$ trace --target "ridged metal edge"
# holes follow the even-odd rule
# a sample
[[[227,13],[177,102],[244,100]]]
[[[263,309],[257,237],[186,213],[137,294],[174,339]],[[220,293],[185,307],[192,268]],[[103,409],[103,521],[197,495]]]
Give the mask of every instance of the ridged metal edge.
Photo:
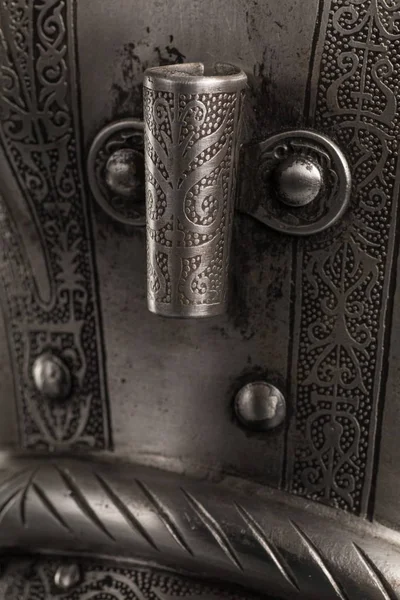
[[[97,556],[121,561],[140,560],[211,576],[284,598],[325,599],[394,599],[400,597],[398,566],[400,562],[400,537],[383,527],[295,498],[283,493],[240,482],[209,483],[134,465],[62,458],[34,459],[3,457],[0,478],[0,547],[3,552],[15,549],[19,551]]]

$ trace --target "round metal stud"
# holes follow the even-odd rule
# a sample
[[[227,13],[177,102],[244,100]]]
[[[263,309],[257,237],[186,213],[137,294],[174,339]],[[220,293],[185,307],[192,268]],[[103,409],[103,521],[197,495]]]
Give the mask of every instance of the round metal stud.
[[[78,565],[74,563],[70,564],[60,565],[57,569],[54,576],[54,583],[57,588],[61,591],[69,591],[75,587],[80,583],[81,579],[81,573],[80,569]]]
[[[245,385],[240,389],[236,395],[234,405],[236,415],[240,422],[248,428],[259,431],[265,431],[276,428],[283,422],[286,414],[286,402],[282,393],[274,386],[268,382],[260,381],[255,381]]]
[[[39,356],[35,361],[33,365],[32,372],[33,379],[37,390],[46,398],[54,400],[63,400],[68,397],[71,391],[71,376],[68,368],[62,360],[50,352],[48,352]]]
[[[143,122],[136,119],[124,119],[110,124],[103,128],[94,139],[89,151],[87,164],[89,184],[94,198],[104,211],[117,221],[126,225],[137,226],[144,226],[146,222],[144,180],[144,155]]]
[[[299,236],[319,233],[335,224],[343,215],[348,205],[351,191],[351,173],[345,156],[339,147],[327,136],[308,130],[294,130],[277,134],[258,144],[247,146],[244,150],[242,188],[238,204],[238,209],[252,216],[264,224],[280,232]]]
[[[307,158],[293,156],[281,162],[276,168],[273,174],[275,181],[277,197],[285,204],[292,207],[300,207],[305,206],[317,198],[323,186],[323,179],[321,171],[317,164]]]
[[[105,176],[106,182],[111,191],[122,196],[136,198],[139,190],[144,186],[144,172],[143,155],[136,151],[130,148],[122,148],[112,153],[108,159],[105,168]]]

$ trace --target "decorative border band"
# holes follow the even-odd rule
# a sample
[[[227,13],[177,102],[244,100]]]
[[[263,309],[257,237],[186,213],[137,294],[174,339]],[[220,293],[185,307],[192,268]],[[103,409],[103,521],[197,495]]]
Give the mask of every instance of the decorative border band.
[[[135,565],[119,566],[96,561],[79,561],[79,565],[64,558],[57,560],[49,557],[33,558],[10,557],[4,566],[0,582],[0,595],[7,600],[20,600],[24,598],[31,600],[53,600],[57,598],[64,600],[211,600],[262,600],[259,596],[250,595],[248,591],[235,586],[228,586],[218,582],[207,582],[178,574]],[[66,589],[60,589],[55,583],[60,568],[68,568],[77,565],[79,579]]]
[[[70,447],[105,449],[110,444],[101,330],[99,322],[99,303],[95,282],[93,244],[81,166],[80,147],[80,129],[76,78],[74,0],[42,0],[38,2],[13,2],[6,0],[0,4],[0,141],[36,228],[43,255],[43,273],[33,272],[24,242],[12,221],[12,211],[2,198],[0,207],[1,235],[0,249],[5,265],[1,270],[3,308],[5,312],[14,373],[22,445],[27,448],[56,449]],[[73,382],[73,395],[66,404],[46,402],[32,384],[32,365],[37,357],[47,351],[57,353],[69,367]]]
[[[299,241],[295,248],[295,278],[292,363],[292,384],[295,408],[288,439],[287,487],[291,492],[362,515],[368,514],[375,454],[375,443],[384,382],[384,358],[387,347],[387,324],[395,242],[397,235],[397,208],[399,184],[399,130],[400,126],[398,57],[400,52],[399,2],[383,0],[325,0],[323,6],[320,33],[311,70],[310,121],[314,128],[331,136],[346,153],[352,171],[353,191],[351,207],[342,223],[328,233]]]

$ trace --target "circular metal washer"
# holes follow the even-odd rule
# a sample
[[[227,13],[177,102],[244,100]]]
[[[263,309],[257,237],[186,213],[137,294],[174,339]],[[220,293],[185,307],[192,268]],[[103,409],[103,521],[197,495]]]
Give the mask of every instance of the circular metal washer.
[[[103,128],[96,136],[90,148],[87,163],[88,179],[93,196],[102,209],[115,220],[126,225],[144,227],[146,220],[145,207],[144,174],[143,177],[143,186],[136,187],[136,197],[127,197],[116,193],[107,185],[105,169],[110,156],[118,150],[131,149],[143,157],[143,171],[144,169],[144,122],[137,119],[130,118],[120,120],[112,123]]]
[[[330,227],[342,217],[349,203],[351,188],[351,174],[346,158],[341,150],[334,142],[324,135],[308,130],[294,130],[273,135],[259,145],[259,154],[257,177],[257,187],[259,187],[261,198],[257,207],[250,212],[253,216],[277,231],[299,236],[318,233]],[[312,162],[322,173],[322,184],[318,195],[310,202],[302,206],[289,206],[284,197],[280,198],[275,174],[283,162],[297,159]]]

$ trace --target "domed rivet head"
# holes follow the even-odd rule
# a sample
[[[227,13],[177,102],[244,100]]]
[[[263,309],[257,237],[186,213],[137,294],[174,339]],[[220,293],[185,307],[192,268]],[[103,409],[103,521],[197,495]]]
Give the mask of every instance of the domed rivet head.
[[[105,178],[107,185],[111,191],[121,196],[135,199],[139,190],[142,190],[144,183],[144,157],[140,153],[133,149],[127,148],[121,148],[112,153],[108,159],[105,168]]]
[[[145,227],[146,219],[145,185],[144,150],[144,124],[142,120],[131,118],[124,118],[108,124],[100,130],[93,140],[88,152],[87,165],[87,171],[89,187],[95,201],[113,220],[124,225],[138,227]]]
[[[285,418],[286,414],[286,402],[282,393],[272,384],[262,381],[255,381],[245,385],[240,389],[236,395],[234,403],[235,412],[237,417],[242,424],[248,428],[258,431],[266,431],[275,428],[281,424]]]
[[[37,390],[46,398],[56,400],[62,400],[67,398],[71,391],[71,377],[69,369],[61,359],[50,352],[48,352],[39,356],[35,361],[33,365],[32,372],[33,379]]]
[[[292,207],[303,207],[310,203],[318,197],[323,187],[323,177],[320,168],[311,160],[298,156],[293,156],[281,162],[272,173],[274,186],[278,199],[285,204]]]
[[[330,228],[342,218],[349,205],[351,194],[351,173],[348,161],[339,146],[327,136],[308,130],[293,130],[278,133],[261,142],[243,148],[243,167],[241,192],[238,196],[237,209],[252,216],[264,224],[281,233],[300,236],[313,235]]]
[[[78,565],[74,563],[70,564],[60,565],[57,569],[54,576],[54,583],[57,588],[61,591],[68,591],[75,587],[80,583],[81,579],[81,573],[80,569]]]

